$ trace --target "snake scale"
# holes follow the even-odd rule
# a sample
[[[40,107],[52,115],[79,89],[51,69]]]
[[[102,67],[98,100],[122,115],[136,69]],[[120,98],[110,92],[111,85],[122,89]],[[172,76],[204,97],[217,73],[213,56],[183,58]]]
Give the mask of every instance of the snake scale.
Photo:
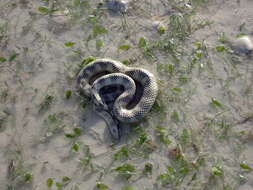
[[[98,59],[86,65],[79,73],[77,77],[77,85],[86,96],[91,98],[94,104],[94,109],[106,122],[109,130],[111,134],[115,139],[119,139],[121,135],[120,123],[133,123],[137,122],[149,112],[155,101],[158,90],[157,82],[153,74],[144,69],[124,66],[121,62],[110,59]]]

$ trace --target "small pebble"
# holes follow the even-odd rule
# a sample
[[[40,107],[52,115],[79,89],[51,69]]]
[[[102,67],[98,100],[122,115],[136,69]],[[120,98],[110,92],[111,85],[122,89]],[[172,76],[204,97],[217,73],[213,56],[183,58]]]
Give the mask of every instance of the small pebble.
[[[152,24],[152,26],[154,29],[158,29],[159,25],[160,27],[161,21],[154,21]]]
[[[235,51],[239,53],[250,54],[253,50],[253,44],[251,38],[248,36],[242,36],[235,40],[234,44],[233,42],[233,47]]]

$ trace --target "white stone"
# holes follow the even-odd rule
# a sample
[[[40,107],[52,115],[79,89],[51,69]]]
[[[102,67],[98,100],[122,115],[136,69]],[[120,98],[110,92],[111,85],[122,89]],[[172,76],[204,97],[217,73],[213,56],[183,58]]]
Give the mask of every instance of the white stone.
[[[107,3],[108,10],[109,8],[112,11],[116,12],[120,12],[125,13],[127,11],[129,4],[128,0],[109,0]]]
[[[233,46],[235,50],[236,51],[240,53],[244,53],[249,54],[253,49],[253,44],[251,38],[248,36],[243,36],[241,37],[240,37],[237,39],[235,41],[233,45]]]

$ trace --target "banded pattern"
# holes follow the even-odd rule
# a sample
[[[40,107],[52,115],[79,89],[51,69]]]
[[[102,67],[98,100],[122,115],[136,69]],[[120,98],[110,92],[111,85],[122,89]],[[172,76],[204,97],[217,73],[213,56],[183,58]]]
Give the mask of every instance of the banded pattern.
[[[105,110],[112,109],[112,105],[111,104],[116,100],[120,102],[116,103],[119,105],[118,109],[124,109],[129,101],[132,100],[136,89],[134,80],[132,79],[128,76],[124,74],[120,73],[112,73],[114,74],[109,74],[101,77],[94,81],[91,92],[92,92],[93,100],[95,104],[99,104],[102,108],[103,106]],[[102,88],[106,88],[102,94],[100,89],[104,89]],[[112,88],[115,91],[110,92]]]
[[[89,98],[91,95],[91,91],[90,93],[91,87],[91,86],[96,79],[104,75],[111,73],[119,73],[123,71],[124,71],[125,67],[120,63],[116,61],[109,59],[100,59],[95,61],[94,61],[85,66],[79,73],[79,74],[77,77],[77,83],[79,87],[83,90],[84,94],[88,96]]]
[[[83,91],[85,95],[92,98],[96,112],[104,118],[111,133],[114,138],[119,139],[120,133],[119,122],[126,123],[133,123],[138,121],[149,112],[155,101],[158,90],[156,80],[153,74],[144,69],[127,67],[120,62],[109,59],[98,59],[85,66],[80,72],[77,78],[78,87]]]

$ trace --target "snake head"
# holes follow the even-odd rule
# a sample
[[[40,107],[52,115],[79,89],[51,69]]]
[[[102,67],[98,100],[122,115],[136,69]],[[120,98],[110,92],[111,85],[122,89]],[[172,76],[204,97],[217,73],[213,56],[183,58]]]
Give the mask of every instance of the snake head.
[[[109,131],[112,137],[116,140],[120,140],[121,134],[121,129],[118,122],[116,123],[115,121],[114,123],[109,126],[108,125]]]

